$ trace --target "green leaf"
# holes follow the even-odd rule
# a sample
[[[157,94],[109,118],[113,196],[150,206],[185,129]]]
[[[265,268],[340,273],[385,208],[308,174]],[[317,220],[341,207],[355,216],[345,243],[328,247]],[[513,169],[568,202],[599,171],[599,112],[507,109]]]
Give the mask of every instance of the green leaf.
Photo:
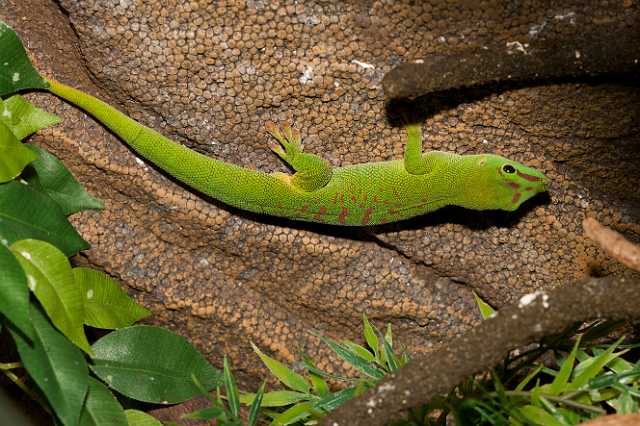
[[[25,272],[30,288],[42,305],[53,323],[66,337],[88,354],[92,354],[85,335],[83,326],[84,310],[81,288],[75,283],[70,265],[65,255],[56,248],[47,242],[35,240],[22,240],[15,243],[10,247]]]
[[[602,371],[605,365],[613,359],[622,353],[613,354],[613,352],[622,341],[622,338],[610,345],[608,349],[596,357],[592,360],[589,360],[589,365],[576,375],[570,384],[570,389],[578,389],[584,385]]]
[[[263,382],[255,395],[255,397],[250,407],[250,412],[249,414],[247,426],[255,426],[257,423],[259,411],[262,404],[263,397],[266,384],[267,383]]]
[[[94,353],[92,371],[112,388],[126,396],[140,401],[165,404],[181,402],[200,394],[198,387],[192,380],[192,374],[208,391],[220,383],[221,374],[209,364],[201,354],[184,338],[170,331],[158,327],[139,325],[117,330],[104,336],[92,346]]]
[[[321,400],[315,403],[315,407],[324,411],[329,412],[334,410],[348,400],[356,396],[358,390],[357,387],[351,387],[339,391],[335,393],[328,395]]]
[[[23,144],[15,136],[7,126],[0,121],[0,183],[7,182],[17,177],[28,164],[36,159],[36,156]]]
[[[347,348],[332,340],[321,335],[317,335],[317,337],[338,355],[342,359],[347,362],[352,366],[367,375],[375,379],[383,378],[384,373],[376,368],[371,364],[350,352]]]
[[[238,389],[229,364],[227,357],[225,355],[223,362],[224,367],[223,374],[223,378],[226,391],[227,398],[232,415],[237,418],[239,414],[240,406],[238,391]]]
[[[283,390],[278,391],[273,391],[264,394],[262,404],[263,407],[277,407],[286,406],[304,400],[308,400],[313,397],[310,394],[293,391]],[[256,394],[252,393],[247,393],[240,396],[240,402],[247,405],[251,404],[255,401]]]
[[[379,354],[379,348],[378,339],[377,334],[378,336],[378,331],[371,325],[365,313],[363,315],[364,331],[364,336],[366,341],[368,345],[374,352],[375,358],[380,361]]]
[[[327,383],[321,376],[316,374],[312,372],[309,372],[309,377],[315,394],[321,396],[327,396],[330,392],[329,387]]]
[[[73,273],[76,285],[80,286],[84,301],[84,323],[93,327],[108,329],[116,329],[129,326],[141,319],[150,315],[150,311],[139,305],[124,292],[114,280],[103,272],[81,267],[73,268]]]
[[[185,414],[181,416],[181,419],[196,420],[210,420],[215,419],[225,414],[224,408],[212,406],[214,407],[208,407]]]
[[[78,182],[63,164],[54,156],[43,149],[36,146],[28,145],[26,146],[37,155],[37,159],[26,168],[23,173],[23,179],[35,188],[40,190],[48,195],[58,204],[65,215],[69,215],[83,210],[92,209],[96,210],[103,208],[102,202],[91,196]]]
[[[15,92],[26,89],[48,89],[48,84],[33,67],[20,40],[14,30],[5,23],[0,20],[0,97],[4,97]]]
[[[0,269],[2,276],[0,279],[0,312],[18,329],[30,339],[34,338],[34,332],[29,315],[29,290],[27,286],[27,278],[23,270],[18,261],[5,245],[0,243]]]
[[[10,98],[0,102],[0,122],[4,123],[12,132],[19,141],[23,139],[39,130],[43,129],[60,122],[60,119],[56,116],[48,113],[34,106],[19,95],[15,95]]]
[[[481,315],[483,319],[487,319],[491,317],[496,314],[496,311],[487,303],[479,297],[475,291],[474,290],[473,295]]]
[[[162,426],[162,423],[150,415],[138,410],[130,409],[126,409],[125,413],[129,426]]]
[[[88,387],[88,370],[84,357],[80,351],[52,327],[42,311],[36,305],[31,305],[30,314],[35,331],[35,336],[32,342],[25,341],[20,333],[12,332],[21,359],[28,373],[36,383],[63,424],[68,425],[77,425]]]
[[[349,340],[343,340],[341,343],[346,347],[353,353],[361,358],[362,358],[368,362],[373,362],[375,359],[375,355],[370,352],[366,349],[360,345],[353,342]]]
[[[561,422],[557,420],[549,413],[542,408],[531,405],[526,405],[519,408],[519,411],[528,419],[536,425],[545,426],[564,426]]]
[[[90,377],[89,380],[89,388],[87,396],[80,419],[80,426],[100,426],[104,425],[117,426],[129,426],[123,408],[110,391],[100,382]]]
[[[532,369],[522,381],[516,386],[515,391],[522,391],[533,378],[542,370],[543,366],[544,365],[538,365],[536,368]]]
[[[275,426],[280,426],[289,425],[306,418],[310,416],[312,412],[313,406],[313,402],[301,402],[288,409],[274,418],[270,425]]]
[[[260,357],[262,361],[276,378],[278,378],[283,384],[291,389],[304,393],[308,393],[311,387],[305,378],[292,370],[282,363],[266,355],[255,345],[251,342],[254,352]]]
[[[570,377],[573,370],[574,362],[580,343],[580,337],[579,335],[570,353],[567,358],[563,361],[560,369],[558,373],[551,384],[549,391],[550,395],[558,395],[563,392],[566,388]]]
[[[48,196],[24,184],[14,181],[0,185],[0,234],[4,239],[6,245],[22,239],[34,239],[47,241],[60,249],[66,256],[70,256],[81,250],[89,247],[88,242],[84,241],[68,221],[66,217],[55,202]]]
[[[382,339],[383,345],[383,349],[385,357],[389,371],[396,371],[399,367],[399,363],[391,345],[391,338],[386,337]],[[390,332],[391,328],[389,327],[387,336],[391,336]]]

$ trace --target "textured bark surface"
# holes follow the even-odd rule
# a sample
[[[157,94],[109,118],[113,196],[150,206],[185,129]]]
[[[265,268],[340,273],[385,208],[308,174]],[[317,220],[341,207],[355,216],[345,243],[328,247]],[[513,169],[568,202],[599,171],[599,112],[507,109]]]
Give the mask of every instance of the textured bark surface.
[[[595,80],[551,81],[449,92],[446,98],[423,99],[418,106],[429,113],[425,121],[426,148],[468,153],[493,152],[541,169],[553,180],[549,197],[538,197],[514,214],[448,209],[407,222],[378,228],[355,229],[310,225],[238,212],[192,192],[135,158],[127,148],[80,112],[48,95],[32,95],[32,99],[63,118],[63,124],[33,138],[62,158],[80,180],[107,205],[104,211],[79,214],[74,222],[92,246],[83,260],[116,276],[155,314],[153,321],[168,325],[190,339],[218,366],[228,353],[246,386],[265,373],[249,347],[250,340],[283,361],[292,361],[301,349],[320,359],[320,368],[334,367],[310,329],[345,338],[357,338],[363,311],[377,323],[391,322],[399,342],[415,353],[433,351],[479,322],[471,290],[498,308],[527,293],[567,285],[590,276],[627,273],[582,235],[581,220],[588,214],[637,242],[639,234],[640,180],[640,89],[628,79],[608,77]],[[266,171],[285,170],[266,146],[265,121],[284,123],[294,118],[303,134],[306,150],[327,156],[334,165],[401,158],[405,133],[389,124],[381,79],[399,63],[460,54],[489,43],[528,43],[552,25],[569,38],[600,22],[638,22],[638,2],[630,0],[584,6],[584,2],[520,2],[516,9],[507,2],[469,2],[455,6],[449,2],[369,1],[241,2],[196,2],[68,0],[0,0],[0,17],[19,31],[40,71],[106,99],[144,123],[201,152],[237,164]]]

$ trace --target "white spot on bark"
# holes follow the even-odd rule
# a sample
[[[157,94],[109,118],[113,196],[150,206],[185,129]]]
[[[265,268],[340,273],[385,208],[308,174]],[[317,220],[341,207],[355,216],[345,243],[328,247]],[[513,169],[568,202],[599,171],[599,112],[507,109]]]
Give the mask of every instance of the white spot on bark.
[[[303,73],[299,78],[299,80],[301,84],[305,84],[312,80],[314,76],[313,68],[312,67],[308,65],[305,69]]]
[[[376,402],[374,398],[372,398],[368,400],[366,404],[367,407],[374,407],[376,406]]]
[[[545,21],[544,21],[540,24],[531,26],[528,32],[530,38],[534,38],[535,37],[540,33],[542,32],[545,27],[547,23],[546,19]]]
[[[549,307],[548,299],[549,299],[547,294],[541,291],[537,291],[532,293],[522,296],[519,301],[518,308],[522,308],[534,302],[538,297],[542,297],[542,302],[544,309]]]
[[[394,385],[390,383],[385,383],[378,388],[378,393],[384,393],[395,390],[395,385]]]
[[[554,16],[554,19],[561,21],[564,21],[565,19],[569,19],[569,23],[572,25],[575,25],[575,16],[576,16],[575,12],[572,11],[565,14],[558,14]]]
[[[581,56],[581,52],[577,50],[576,49],[575,54],[576,59],[579,59]]]
[[[522,53],[526,55],[528,53],[526,49],[529,47],[529,43],[521,43],[518,41],[512,41],[506,43],[507,51],[508,54],[513,54],[517,51]]]
[[[358,60],[354,59],[351,62],[365,69],[375,69],[375,66],[371,64],[362,62]]]

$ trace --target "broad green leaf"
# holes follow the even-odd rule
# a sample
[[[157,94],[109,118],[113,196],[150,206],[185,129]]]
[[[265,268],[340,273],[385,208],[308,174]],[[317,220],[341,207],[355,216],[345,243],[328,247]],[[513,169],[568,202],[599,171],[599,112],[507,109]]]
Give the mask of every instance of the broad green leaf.
[[[133,409],[126,409],[125,413],[129,426],[162,426],[162,423],[150,415],[141,411]]]
[[[212,420],[217,418],[224,414],[225,414],[225,410],[220,407],[208,407],[201,409],[185,414],[181,416],[182,419],[197,420]]]
[[[479,297],[475,291],[473,293],[475,301],[479,309],[481,315],[483,319],[487,319],[495,315],[496,311],[487,303]]]
[[[332,340],[321,335],[317,335],[317,337],[339,356],[343,360],[348,362],[352,366],[360,371],[373,378],[378,379],[383,377],[384,373],[376,368],[370,363],[366,362],[366,361],[350,352],[347,348]]]
[[[27,371],[43,393],[56,414],[64,425],[77,425],[79,419],[88,386],[88,370],[84,357],[77,347],[73,345],[61,334],[53,328],[44,314],[37,306],[31,305],[30,313],[35,332],[35,337],[32,342],[25,341],[20,333],[12,332],[21,359]]]
[[[43,129],[60,122],[60,119],[56,116],[48,113],[34,106],[19,95],[15,95],[10,98],[0,102],[0,122],[4,123],[20,141],[39,130]]]
[[[304,393],[308,393],[311,387],[305,378],[292,370],[282,363],[266,355],[255,345],[251,343],[254,351],[260,357],[262,361],[272,373],[277,378],[286,386],[296,391]]]
[[[275,426],[280,426],[289,425],[306,418],[310,416],[312,412],[313,408],[313,402],[301,402],[288,409],[274,418],[270,425]]]
[[[84,303],[84,323],[96,328],[115,329],[129,326],[141,319],[150,315],[150,311],[139,305],[124,292],[114,280],[103,272],[81,267],[72,269],[76,284],[81,287]]]
[[[223,374],[223,378],[226,391],[226,395],[232,415],[237,418],[239,414],[240,406],[238,391],[238,389],[229,364],[227,357],[225,355],[223,362],[224,367]]]
[[[580,343],[580,337],[579,335],[570,353],[567,358],[563,361],[559,371],[551,384],[549,391],[550,395],[558,395],[563,392],[566,388],[570,377],[573,370],[574,362]]]
[[[139,325],[113,331],[100,339],[92,346],[94,353],[92,371],[113,389],[131,398],[146,402],[167,404],[181,402],[200,394],[199,388],[192,379],[192,374],[208,391],[221,382],[221,373],[212,367],[198,351],[183,337],[163,328]]]
[[[15,136],[7,126],[0,121],[0,183],[7,182],[17,177],[27,165],[36,159],[36,156],[23,144]]]
[[[0,97],[4,97],[15,92],[26,89],[48,89],[48,84],[33,67],[20,40],[14,30],[5,23],[0,20]]]
[[[81,250],[88,248],[89,244],[83,240],[69,222],[57,204],[49,196],[34,189],[27,185],[14,181],[0,185],[0,234],[6,240],[6,244],[10,244],[16,241],[24,239],[35,239],[47,241],[57,247],[67,256],[71,256]]]
[[[384,337],[385,339],[388,343],[391,348],[393,347],[393,337],[391,325],[392,324],[388,323],[387,326],[386,332]]]
[[[280,391],[276,391],[268,392],[263,395],[262,404],[263,407],[278,407],[285,406],[304,400],[308,400],[312,398],[311,394],[292,391],[282,390]],[[240,402],[246,405],[252,404],[255,400],[256,394],[252,393],[240,394]]]
[[[10,248],[20,263],[27,277],[30,288],[42,305],[54,325],[71,341],[87,353],[92,354],[85,335],[83,326],[84,310],[81,288],[75,283],[70,265],[65,255],[56,248],[47,242],[35,240],[21,240],[13,244]]]
[[[564,426],[561,422],[557,420],[549,413],[545,410],[539,407],[531,405],[526,405],[519,408],[519,411],[528,419],[536,425],[543,426]]]
[[[89,388],[84,407],[81,413],[80,422],[80,426],[100,426],[104,425],[115,426],[128,426],[127,418],[121,405],[107,387],[97,380],[89,377]]]
[[[27,278],[19,262],[11,252],[4,244],[0,243],[0,313],[4,315],[13,325],[30,339],[34,338],[34,332],[29,315],[29,290],[27,286]]]
[[[375,359],[375,355],[370,352],[366,349],[360,345],[354,342],[345,339],[341,343],[352,351],[351,352],[369,362],[373,362]]]
[[[44,192],[48,195],[58,204],[65,215],[69,215],[83,210],[92,209],[96,210],[103,208],[102,202],[90,195],[78,182],[63,164],[54,156],[43,149],[32,145],[26,146],[37,155],[37,159],[28,166],[23,173],[22,178],[32,186]]]
[[[378,334],[377,330],[371,325],[365,313],[363,315],[364,331],[364,336],[366,341],[368,345],[374,352],[375,358],[379,361],[379,347],[377,334]]]
[[[266,384],[267,383],[263,382],[255,395],[255,397],[250,407],[250,411],[248,419],[247,426],[255,426],[257,423],[259,411],[262,404],[263,397]]]

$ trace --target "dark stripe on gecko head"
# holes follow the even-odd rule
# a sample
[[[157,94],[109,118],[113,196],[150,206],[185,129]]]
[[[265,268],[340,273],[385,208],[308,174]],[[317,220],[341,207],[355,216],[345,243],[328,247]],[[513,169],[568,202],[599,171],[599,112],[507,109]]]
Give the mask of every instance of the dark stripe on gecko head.
[[[514,205],[515,204],[518,202],[521,195],[521,193],[520,192],[516,192],[513,196],[511,201]]]
[[[541,178],[534,176],[518,171],[517,170],[517,175],[522,178],[530,182],[536,182],[541,181]]]
[[[519,189],[521,185],[515,182],[509,182],[505,184],[507,185],[507,186],[514,189]]]

